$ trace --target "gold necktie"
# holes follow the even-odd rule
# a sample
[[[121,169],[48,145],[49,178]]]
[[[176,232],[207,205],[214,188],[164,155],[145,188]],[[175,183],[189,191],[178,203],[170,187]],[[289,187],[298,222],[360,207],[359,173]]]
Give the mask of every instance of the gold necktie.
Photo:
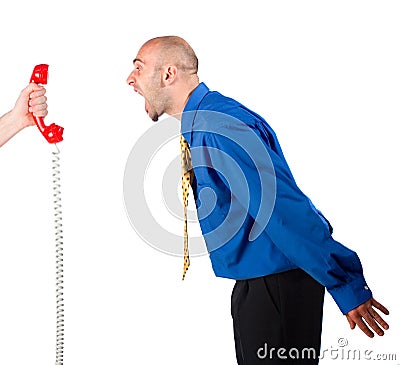
[[[191,160],[191,155],[189,147],[187,142],[181,134],[180,138],[181,152],[182,180],[183,203],[184,207],[184,262],[183,275],[182,280],[184,280],[185,276],[190,264],[189,255],[188,241],[187,222],[187,208],[188,204],[189,188],[193,180],[193,170]]]

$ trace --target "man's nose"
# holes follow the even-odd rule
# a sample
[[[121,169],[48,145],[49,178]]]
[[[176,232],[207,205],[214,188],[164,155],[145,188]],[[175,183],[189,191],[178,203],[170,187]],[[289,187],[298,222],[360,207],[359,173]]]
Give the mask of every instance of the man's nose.
[[[126,81],[128,85],[133,86],[135,85],[136,81],[134,74],[134,70],[133,72],[131,72]]]

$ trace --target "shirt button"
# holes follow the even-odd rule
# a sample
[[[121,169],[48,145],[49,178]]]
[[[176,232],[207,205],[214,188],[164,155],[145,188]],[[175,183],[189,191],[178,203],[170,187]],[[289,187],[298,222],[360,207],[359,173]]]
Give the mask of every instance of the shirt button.
[[[369,290],[369,287],[368,286],[364,286],[365,291],[366,290]]]

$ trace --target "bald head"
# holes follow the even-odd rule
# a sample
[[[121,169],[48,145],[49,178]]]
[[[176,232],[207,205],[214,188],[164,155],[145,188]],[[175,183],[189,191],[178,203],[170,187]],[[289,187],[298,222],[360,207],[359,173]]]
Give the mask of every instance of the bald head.
[[[174,65],[182,72],[192,75],[197,74],[198,68],[198,60],[196,55],[191,46],[183,39],[177,36],[164,36],[151,39],[144,44],[141,49],[147,51],[151,50],[151,52],[157,61],[157,66],[161,67],[170,64]]]
[[[153,121],[157,121],[160,116],[165,113],[171,115],[179,115],[183,112],[185,105],[194,89],[199,85],[199,78],[197,74],[198,68],[198,60],[196,55],[190,45],[182,38],[175,36],[164,36],[151,39],[142,46],[133,62],[134,68],[128,77],[127,82],[137,92],[145,98],[145,109],[149,116]]]

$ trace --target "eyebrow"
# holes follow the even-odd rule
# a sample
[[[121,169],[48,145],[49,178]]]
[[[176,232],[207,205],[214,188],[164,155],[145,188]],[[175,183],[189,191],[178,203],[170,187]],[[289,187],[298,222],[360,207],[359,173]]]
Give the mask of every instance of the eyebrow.
[[[136,57],[133,61],[133,63],[134,65],[137,61],[144,64],[144,63],[141,59],[137,58]]]

